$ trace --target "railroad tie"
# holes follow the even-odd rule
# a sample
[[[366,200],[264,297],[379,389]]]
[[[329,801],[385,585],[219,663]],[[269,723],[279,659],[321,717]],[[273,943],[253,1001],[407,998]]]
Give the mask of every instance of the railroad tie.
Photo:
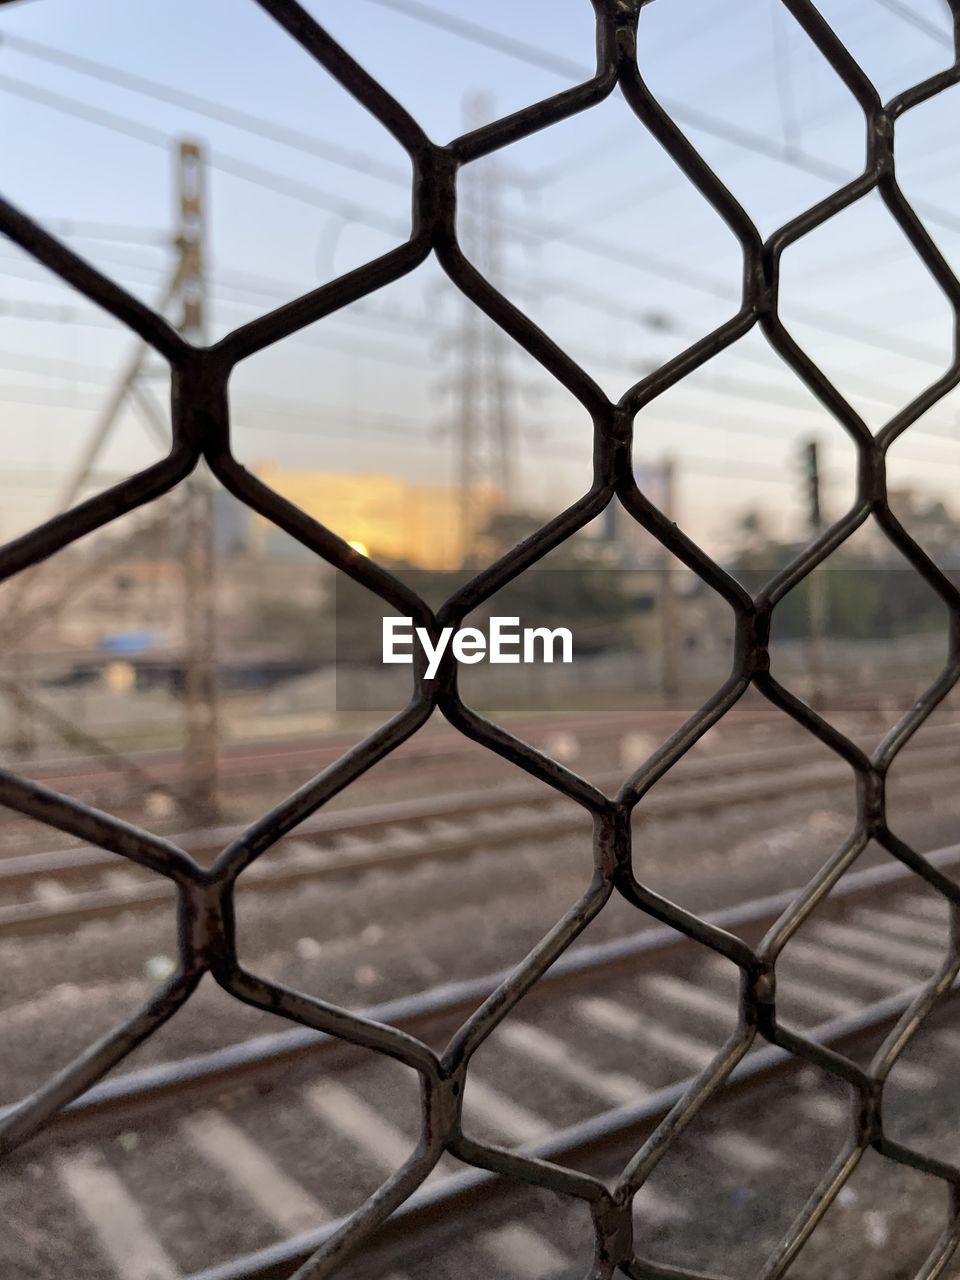
[[[788,968],[795,964],[805,969],[809,967],[825,972],[829,979],[836,981],[838,977],[849,977],[860,983],[880,989],[906,990],[915,985],[915,980],[905,971],[838,950],[836,946],[829,950],[815,944],[797,939],[791,939],[781,956],[780,965],[787,963]]]
[[[755,1139],[734,1130],[725,1130],[710,1137],[709,1145],[717,1156],[747,1173],[757,1173],[768,1172],[784,1163],[785,1153],[769,1148]]]
[[[510,1021],[497,1028],[497,1037],[511,1050],[535,1062],[599,1098],[618,1106],[635,1104],[650,1094],[649,1086],[634,1077],[619,1073],[603,1071],[578,1057],[568,1043],[531,1024],[518,1021]]]
[[[875,930],[879,933],[887,932],[912,940],[926,943],[944,950],[948,940],[948,920],[946,914],[939,920],[932,920],[875,909],[862,908],[853,915],[854,922],[863,927]]]
[[[653,974],[642,979],[641,985],[644,990],[673,1008],[679,1006],[730,1029],[735,1025],[737,1017],[737,1002],[736,971],[729,962],[724,962],[723,966],[727,989],[722,995],[708,988],[668,974]]]
[[[898,910],[905,914],[919,917],[923,919],[940,921],[946,923],[948,915],[948,903],[946,898],[939,896],[935,897],[914,894],[898,903]]]
[[[57,905],[63,902],[71,896],[70,890],[65,887],[60,881],[52,878],[44,878],[36,882],[34,889],[34,896],[37,901],[53,905]]]
[[[574,1007],[577,1015],[594,1028],[630,1041],[653,1047],[662,1053],[699,1071],[712,1060],[719,1049],[698,1038],[673,1029],[669,1026],[603,997],[585,997],[576,1001]]]
[[[526,1280],[543,1280],[564,1274],[569,1269],[570,1261],[555,1248],[544,1236],[528,1227],[517,1224],[511,1224],[485,1232],[480,1238],[481,1247],[502,1266],[513,1269]]]
[[[829,987],[810,981],[805,975],[802,981],[792,973],[787,978],[783,987],[778,989],[778,1012],[786,1018],[792,1017],[795,1005],[802,1005],[812,1012],[818,1022],[828,1017],[849,1015],[861,1007],[861,1002],[849,995],[844,995]],[[714,977],[729,977],[731,963],[719,956],[707,961],[706,968]]]
[[[920,1064],[897,1059],[888,1079],[896,1085],[908,1087],[911,1091],[933,1094],[942,1082],[937,1072]]]
[[[687,1220],[690,1216],[688,1208],[676,1199],[661,1194],[645,1183],[637,1192],[633,1199],[632,1213],[635,1230],[639,1233],[651,1226],[655,1227],[668,1223],[677,1223]]]
[[[58,1178],[112,1266],[118,1280],[179,1280],[180,1273],[149,1226],[144,1212],[118,1175],[113,1172],[99,1154],[90,1149],[59,1157],[56,1164]]]
[[[474,1116],[516,1146],[535,1141],[551,1132],[551,1126],[546,1120],[518,1104],[479,1078],[471,1066],[467,1074],[463,1105],[467,1125]]]
[[[808,1119],[832,1127],[850,1123],[851,1116],[851,1105],[839,1098],[821,1093],[801,1095],[796,1100],[796,1104]]]
[[[851,924],[824,921],[817,924],[811,931],[810,937],[829,945],[840,946],[843,950],[898,962],[909,968],[920,968],[930,973],[945,955],[946,947],[883,936]]]
[[[960,1031],[948,1028],[938,1028],[935,1034],[937,1040],[952,1053],[960,1054]]]
[[[283,1234],[295,1234],[307,1231],[330,1219],[332,1215],[299,1184],[278,1167],[266,1152],[234,1123],[218,1111],[206,1110],[184,1118],[180,1127],[189,1142],[205,1161],[214,1166],[241,1195]]]
[[[416,1148],[416,1139],[409,1136],[364,1101],[357,1093],[336,1081],[325,1079],[304,1089],[304,1097],[312,1112],[364,1153],[380,1169],[392,1173],[406,1162]],[[459,1166],[444,1156],[425,1181],[425,1185],[433,1185],[438,1181],[459,1172]]]

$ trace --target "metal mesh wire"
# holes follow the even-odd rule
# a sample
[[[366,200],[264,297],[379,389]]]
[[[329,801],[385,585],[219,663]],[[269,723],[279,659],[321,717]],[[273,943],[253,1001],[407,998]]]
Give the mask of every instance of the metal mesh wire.
[[[898,118],[960,80],[958,63],[882,103],[869,79],[810,0],[781,0],[861,107],[868,141],[863,172],[766,239],[645,85],[637,63],[642,0],[596,0],[596,74],[584,82],[441,146],[293,0],[256,1],[398,141],[413,165],[413,230],[407,243],[200,349],[8,203],[0,202],[0,228],[23,249],[143,338],[172,367],[174,440],[168,457],[9,543],[0,552],[4,580],[172,489],[205,460],[222,485],[249,507],[436,636],[616,502],[731,606],[737,624],[733,669],[724,683],[612,798],[464,704],[458,693],[456,664],[449,658],[433,682],[416,666],[408,706],[317,777],[266,813],[204,870],[174,843],[1,770],[0,801],[15,810],[122,856],[174,882],[180,899],[178,972],[138,1011],[8,1114],[0,1135],[7,1153],[34,1134],[54,1112],[85,1091],[183,1007],[206,972],[238,1000],[406,1064],[422,1082],[422,1130],[417,1150],[296,1273],[301,1278],[331,1275],[423,1182],[446,1150],[463,1161],[588,1203],[595,1225],[594,1276],[684,1275],[634,1256],[631,1200],[677,1138],[720,1089],[758,1037],[848,1083],[859,1100],[854,1134],[759,1275],[769,1279],[786,1271],[868,1148],[947,1184],[949,1209],[941,1237],[917,1276],[939,1276],[960,1239],[960,1169],[893,1140],[884,1131],[881,1106],[885,1081],[897,1059],[960,973],[960,887],[890,830],[885,812],[885,781],[894,758],[960,678],[960,594],[890,511],[884,461],[892,443],[960,381],[960,352],[947,371],[874,434],[784,326],[778,313],[779,266],[783,250],[874,190],[960,318],[960,284],[896,181],[894,139]],[[593,418],[594,478],[583,497],[464,586],[435,614],[411,590],[244,470],[232,455],[227,377],[237,362],[413,271],[432,253],[461,292],[579,400]],[[411,1035],[270,981],[243,967],[235,946],[233,895],[237,880],[258,857],[421,728],[436,707],[461,732],[584,807],[594,818],[594,877],[585,893],[438,1053]],[[456,231],[457,176],[460,167],[596,105],[616,90],[741,243],[743,263],[742,303],[734,316],[611,401],[581,368],[482,276],[461,250]],[[738,1027],[610,1186],[580,1172],[470,1139],[460,1131],[464,1079],[475,1051],[615,894],[737,965],[742,976]],[[858,491],[852,507],[753,596],[658,510],[637,486],[631,463],[632,424],[641,408],[759,325],[777,354],[851,436],[858,453]],[[755,948],[657,895],[637,879],[631,860],[631,813],[649,790],[752,686],[852,767],[859,797],[855,828]],[[771,676],[768,649],[772,610],[870,517],[944,603],[950,615],[950,654],[944,670],[870,756]],[[776,958],[872,839],[946,898],[952,908],[949,950],[865,1068],[777,1022]],[[960,40],[960,0],[949,1]]]

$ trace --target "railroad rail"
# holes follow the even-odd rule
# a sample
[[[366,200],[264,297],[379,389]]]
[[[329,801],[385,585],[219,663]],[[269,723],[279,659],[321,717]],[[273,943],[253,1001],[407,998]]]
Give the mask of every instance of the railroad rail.
[[[402,869],[427,862],[467,857],[481,849],[507,851],[527,840],[546,841],[574,833],[583,817],[553,793],[521,782],[513,786],[448,793],[438,799],[402,801],[322,813],[306,821],[266,859],[254,864],[238,884],[242,894],[280,891],[302,881],[355,876],[374,870]],[[170,887],[111,853],[88,847],[30,854],[0,860],[0,936],[59,931],[84,921],[169,906]],[[823,761],[823,750],[812,743],[788,747],[756,749],[725,756],[690,758],[646,797],[639,813],[650,822],[726,810],[732,805],[780,801],[785,794],[813,794],[851,786],[851,773],[839,760]],[[929,727],[924,746],[903,759],[897,775],[920,795],[934,795],[956,778],[955,724]],[[175,843],[205,863],[243,831],[241,827],[224,827],[179,835]],[[611,772],[599,784],[616,786],[620,775]],[[34,897],[10,902],[9,897],[26,894]]]
[[[226,788],[308,776],[331,764],[356,744],[357,734],[342,731],[317,738],[281,738],[252,742],[228,743],[221,749],[219,767]],[[689,713],[679,708],[650,708],[638,710],[508,717],[509,729],[536,747],[545,748],[559,735],[572,735],[578,747],[589,747],[621,734],[668,733]],[[82,790],[91,800],[102,794],[130,794],[130,777],[96,756],[69,756],[18,764],[19,775],[69,794]],[[476,749],[460,735],[443,729],[422,732],[404,748],[402,755],[384,762],[393,775],[407,777],[428,765],[433,771],[475,761]],[[183,751],[179,748],[125,752],[125,758],[141,777],[148,776],[158,788],[174,791],[183,780]],[[905,695],[882,698],[864,695],[831,700],[829,713],[873,717],[910,699]],[[784,721],[781,713],[766,703],[758,701],[738,709],[724,727],[760,727]]]
[[[318,737],[293,737],[224,744],[220,752],[220,768],[228,778],[235,773],[242,777],[263,768],[280,771],[292,768],[316,768],[331,763],[356,743],[357,733],[343,730]],[[638,712],[612,711],[510,718],[516,732],[535,743],[555,732],[571,732],[588,738],[639,728],[657,729],[675,722],[680,712],[654,708]],[[24,762],[20,768],[21,775],[51,785],[78,784],[108,784],[122,779],[120,772],[96,756],[69,756],[49,760]],[[463,755],[469,752],[469,745],[462,737],[441,726],[419,734],[404,752],[404,760],[412,763],[441,762],[451,754]],[[126,758],[144,772],[150,771],[158,782],[180,781],[184,768],[182,749],[174,748],[128,752]],[[740,719],[750,723],[772,719],[773,709],[760,703],[742,712]],[[871,709],[876,700],[851,700],[851,709]]]
[[[229,1218],[256,1212],[265,1231],[281,1238],[234,1260],[170,1266],[160,1274],[197,1280],[280,1280],[342,1225],[342,1217],[297,1181],[290,1168],[312,1168],[317,1178],[335,1176],[324,1153],[346,1139],[383,1174],[399,1166],[415,1147],[416,1108],[404,1107],[358,1052],[322,1032],[294,1029],[103,1081],[58,1113],[19,1160],[36,1162],[65,1191],[78,1227],[98,1241],[109,1263],[112,1236],[92,1188],[112,1188],[110,1212],[125,1216],[143,1256],[169,1258],[163,1208],[139,1203],[112,1166],[115,1136],[151,1132],[166,1109],[175,1116],[183,1166],[205,1162],[206,1180],[235,1202]],[[477,1059],[464,1099],[464,1130],[572,1167],[604,1168],[605,1150],[634,1146],[662,1120],[700,1072],[707,1072],[736,1022],[736,968],[668,927],[656,927],[611,941],[571,948],[546,972],[537,992],[495,1034],[497,1056]],[[941,963],[949,927],[947,904],[898,863],[848,873],[781,957],[779,1007],[817,1044],[850,1052],[863,1043],[879,1054],[879,1043]],[[527,1275],[526,1261],[539,1252],[543,1277],[572,1274],[562,1246],[517,1217],[498,1194],[503,1182],[490,1171],[460,1168],[446,1155],[434,1175],[381,1229],[371,1247],[369,1271],[359,1258],[357,1276],[377,1276],[376,1249],[390,1243],[391,1276],[432,1276],[425,1240],[451,1210],[479,1212],[478,1249],[497,1259],[503,1277]],[[765,1145],[762,1131],[748,1138],[726,1113],[745,1095],[800,1069],[794,1056],[769,1044],[739,1063],[715,1111],[706,1144],[706,1172],[726,1180],[773,1176],[794,1154]],[[498,972],[368,1008],[365,1016],[434,1039],[449,1035],[464,1016],[497,989],[507,975]],[[790,890],[715,913],[706,919],[754,944],[791,907],[798,891]],[[854,1123],[856,1106],[795,1087],[777,1106],[794,1112],[787,1120],[826,1131]],[[296,1109],[312,1160],[270,1154],[271,1124],[256,1084],[268,1079],[279,1106]],[[638,1197],[637,1231],[666,1230],[685,1214],[680,1193],[670,1199]],[[960,868],[960,845],[928,854],[930,864],[945,872]],[[932,1088],[941,1064],[897,1067]],[[318,1216],[311,1229],[291,1233],[292,1222]],[[954,1053],[958,1032],[941,1030],[944,1046]],[[0,1110],[0,1121],[12,1120],[17,1107]],[[31,1125],[29,1102],[21,1111],[23,1127]]]
[[[79,501],[0,547],[0,578],[10,580],[197,477],[204,466],[235,499],[387,606],[436,632],[463,620],[610,511],[629,518],[730,609],[730,669],[654,755],[623,777],[615,798],[463,701],[452,654],[432,680],[415,664],[406,706],[291,796],[266,806],[209,874],[156,834],[3,769],[0,781],[9,808],[76,838],[107,845],[176,884],[179,972],[97,1044],[85,1047],[3,1121],[4,1143],[25,1140],[66,1104],[115,1085],[108,1074],[148,1040],[153,1048],[208,974],[222,996],[315,1036],[299,1065],[309,1072],[321,1058],[318,1030],[367,1049],[358,1065],[328,1055],[321,1078],[299,1080],[268,1051],[272,1082],[258,1078],[255,1106],[240,1091],[199,1112],[185,1106],[188,1090],[168,1094],[160,1149],[149,1150],[150,1129],[128,1131],[142,1158],[122,1166],[123,1139],[37,1149],[34,1171],[15,1153],[1,1193],[48,1276],[115,1273],[124,1280],[225,1280],[221,1259],[246,1280],[287,1274],[291,1251],[321,1242],[299,1277],[373,1280],[368,1257],[391,1220],[412,1227],[426,1194],[449,1229],[450,1267],[418,1231],[398,1236],[389,1264],[421,1280],[477,1273],[462,1251],[469,1197],[496,1171],[561,1204],[561,1228],[551,1235],[509,1204],[477,1225],[487,1273],[711,1280],[732,1252],[708,1236],[736,1223],[735,1178],[768,1205],[786,1188],[806,1194],[787,1224],[753,1216],[742,1241],[762,1253],[756,1276],[778,1280],[807,1247],[868,1153],[880,1156],[885,1178],[919,1175],[943,1193],[943,1210],[924,1257],[895,1261],[907,1233],[888,1238],[882,1274],[941,1279],[960,1241],[960,1164],[928,1151],[921,1124],[899,1139],[887,1098],[927,1036],[933,1065],[909,1092],[925,1123],[950,1117],[934,1100],[939,1082],[955,1086],[955,1043],[937,1068],[938,1020],[959,971],[960,884],[945,873],[957,850],[928,861],[889,822],[885,780],[900,752],[960,682],[960,589],[895,509],[888,451],[960,384],[957,343],[926,384],[897,397],[892,417],[864,419],[783,308],[783,256],[868,198],[942,294],[953,323],[937,331],[956,339],[960,281],[932,234],[944,214],[900,186],[903,118],[960,84],[960,0],[948,0],[953,26],[933,29],[953,50],[915,79],[905,65],[876,68],[902,87],[889,100],[813,0],[786,0],[783,7],[863,125],[864,165],[815,171],[826,183],[764,232],[677,117],[690,118],[654,93],[657,50],[681,49],[690,25],[651,41],[646,0],[593,0],[594,29],[575,63],[553,56],[534,30],[528,43],[473,21],[454,21],[452,32],[561,73],[547,97],[523,84],[518,108],[441,143],[296,0],[258,0],[260,9],[400,147],[409,166],[411,217],[389,249],[206,344],[200,339],[200,148],[185,144],[180,268],[164,302],[184,303],[181,332],[24,212],[0,200],[0,232],[138,338],[145,353],[171,369],[171,447],[164,457]],[[432,608],[411,586],[246,470],[235,454],[230,378],[240,363],[415,273],[432,258],[466,302],[580,407],[590,456],[572,501]],[[593,876],[452,1036],[436,1009],[422,1029],[447,1036],[448,1051],[240,966],[233,889],[273,844],[364,778],[439,712],[482,751],[497,754],[592,815]],[[677,226],[676,310],[698,338],[606,389],[491,279],[461,235],[463,179],[511,147],[580,117],[597,130],[613,95],[683,176],[687,194],[734,238],[740,261],[691,284],[731,301],[705,322],[685,290],[696,272],[689,231]],[[738,928],[767,930],[759,950],[650,890],[634,861],[632,815],[646,793],[751,690],[764,696],[856,774],[857,808],[846,837],[793,898]],[[834,513],[821,511],[815,444],[809,536],[762,585],[737,579],[658,504],[633,451],[637,416],[718,358],[763,335],[780,369],[853,444],[857,485]],[[937,598],[950,619],[943,664],[870,755],[780,680],[770,664],[785,601],[869,524]],[[783,1071],[816,1071],[847,1093],[840,1146],[805,1187],[802,1166],[836,1118],[813,1110],[803,1144],[792,1140],[804,1116],[799,1075],[772,1107],[749,1079],[752,1127],[731,1123],[730,1074],[755,1072],[759,1039],[784,1050]],[[683,933],[658,970],[652,954],[565,970],[578,962],[583,932],[602,912],[606,928],[624,904]],[[697,1229],[672,1231],[643,1193],[699,1125],[694,1161],[723,1197],[696,1196]],[[199,634],[190,732],[196,812],[213,809],[216,770],[210,645]],[[559,1161],[589,1158],[658,1115],[657,1131],[621,1161],[613,1186]],[[875,883],[854,903],[849,869],[874,841],[899,863],[889,901]],[[738,49],[708,39],[702,53],[741,83],[759,84],[773,63],[766,38],[741,68]],[[409,51],[413,75],[426,85],[454,64],[414,38]],[[383,1083],[384,1070],[424,1084],[409,1113]],[[687,667],[677,619],[665,618],[664,650]],[[453,1155],[472,1169],[458,1195],[443,1162]],[[870,1242],[865,1225],[853,1232],[859,1280]],[[737,1013],[736,1027],[709,1031],[712,1007]],[[185,564],[201,586],[206,560],[198,545]],[[861,1036],[875,1037],[866,1069],[853,1057]],[[622,231],[611,253],[621,267],[632,251]],[[212,35],[215,55],[232,34],[221,22]],[[592,218],[581,213],[573,228],[582,246]],[[614,301],[634,299],[626,281],[613,281]],[[668,1207],[689,1202],[681,1184],[667,1195]],[[741,988],[725,995],[714,967]],[[545,477],[549,448],[533,459]],[[318,923],[333,930],[335,905]],[[617,201],[612,172],[604,198]]]

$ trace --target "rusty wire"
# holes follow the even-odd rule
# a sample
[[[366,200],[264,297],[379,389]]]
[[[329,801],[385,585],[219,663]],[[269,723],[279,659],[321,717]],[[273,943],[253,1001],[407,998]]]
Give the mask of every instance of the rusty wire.
[[[332,1275],[426,1179],[445,1151],[465,1162],[588,1203],[596,1228],[591,1277],[688,1275],[634,1255],[631,1208],[634,1196],[680,1134],[719,1091],[758,1037],[848,1083],[854,1100],[847,1144],[775,1251],[755,1273],[762,1280],[783,1276],[868,1148],[946,1183],[949,1207],[941,1236],[916,1277],[940,1276],[960,1240],[960,1168],[890,1139],[881,1121],[884,1084],[898,1057],[960,973],[960,887],[889,829],[884,784],[894,758],[960,678],[960,594],[892,513],[886,494],[885,457],[892,443],[960,381],[958,342],[949,368],[876,433],[872,431],[790,333],[778,314],[779,264],[787,247],[875,190],[960,320],[960,284],[896,181],[894,138],[899,117],[960,81],[959,61],[883,103],[872,83],[810,0],[780,0],[858,103],[866,125],[864,171],[764,240],[746,212],[647,88],[637,63],[642,0],[592,0],[596,15],[596,74],[582,83],[441,146],[293,0],[254,0],[387,130],[406,152],[413,167],[413,223],[409,240],[375,260],[235,330],[211,347],[198,347],[11,205],[0,200],[0,231],[141,337],[172,367],[173,441],[168,457],[0,548],[0,581],[27,569],[84,535],[168,493],[204,459],[221,483],[243,503],[433,634],[463,617],[616,501],[731,606],[737,630],[729,678],[612,797],[475,712],[458,695],[456,664],[449,654],[433,682],[416,666],[407,707],[252,825],[205,870],[173,843],[6,771],[0,771],[0,803],[128,859],[174,882],[180,899],[178,972],[146,1004],[10,1112],[0,1128],[0,1149],[8,1154],[107,1073],[181,1008],[207,972],[236,999],[403,1063],[421,1078],[422,1128],[416,1152],[295,1272],[299,1280]],[[461,588],[436,613],[397,579],[244,470],[232,453],[227,379],[236,363],[411,272],[432,253],[460,291],[579,400],[594,421],[593,483],[579,500]],[[235,943],[233,893],[238,878],[257,858],[418,730],[437,707],[458,730],[576,802],[594,816],[594,873],[580,899],[458,1030],[440,1054],[412,1035],[260,977],[243,967]],[[612,400],[569,356],[479,273],[461,250],[455,227],[459,168],[596,105],[618,89],[636,116],[736,236],[743,252],[742,301],[735,315]],[[474,1140],[461,1131],[460,1108],[467,1069],[475,1051],[615,894],[740,967],[739,1026],[611,1184],[557,1164]],[[632,425],[642,408],[755,327],[851,437],[858,453],[858,492],[850,508],[754,596],[663,515],[637,486],[631,465]],[[650,789],[752,686],[851,766],[859,807],[852,832],[755,947],[661,897],[637,880],[631,858],[631,813]],[[949,659],[938,677],[869,756],[772,676],[769,661],[770,618],[778,602],[871,517],[944,603],[950,616]],[[779,1023],[775,989],[776,958],[872,839],[944,897],[952,908],[950,941],[937,971],[916,995],[866,1067]],[[960,46],[960,0],[949,1]]]

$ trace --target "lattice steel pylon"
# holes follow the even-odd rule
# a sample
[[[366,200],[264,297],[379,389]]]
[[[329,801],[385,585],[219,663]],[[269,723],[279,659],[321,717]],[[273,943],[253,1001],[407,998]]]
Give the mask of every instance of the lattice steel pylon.
[[[516,470],[518,442],[514,410],[514,393],[503,335],[499,328],[484,324],[482,315],[467,297],[460,297],[460,314],[453,346],[459,368],[456,380],[452,429],[457,457],[460,541],[463,566],[473,566],[478,531],[475,504],[478,489],[494,487],[505,510],[512,511],[517,497]],[[497,165],[480,174],[471,174],[470,190],[461,182],[458,230],[472,262],[488,278],[497,278],[501,269],[503,227],[501,210],[504,176]],[[464,101],[463,122],[470,130],[492,111],[492,102],[486,94],[468,94]]]
[[[874,191],[960,318],[960,283],[896,180],[896,124],[907,113],[960,81],[958,61],[885,102],[811,0],[780,0],[861,108],[867,135],[866,161],[859,175],[763,240],[748,214],[645,85],[637,59],[643,0],[596,0],[596,72],[584,82],[441,145],[294,0],[255,1],[402,145],[413,165],[413,224],[410,239],[379,258],[244,325],[209,347],[198,347],[7,202],[0,203],[0,227],[12,240],[146,340],[173,368],[173,444],[168,457],[0,548],[0,571],[6,578],[179,485],[204,459],[222,484],[244,503],[434,635],[441,625],[458,625],[467,613],[616,501],[729,605],[737,623],[733,665],[727,680],[611,797],[473,710],[459,697],[456,666],[449,656],[432,682],[417,665],[409,704],[315,779],[262,815],[206,869],[173,843],[1,770],[0,802],[114,852],[173,881],[180,897],[178,971],[142,1008],[14,1109],[0,1128],[2,1151],[14,1149],[178,1012],[206,972],[240,1001],[403,1063],[419,1077],[423,1107],[420,1141],[413,1155],[371,1195],[296,1273],[300,1280],[331,1276],[424,1181],[446,1151],[464,1162],[589,1205],[596,1231],[590,1278],[688,1275],[635,1255],[631,1211],[634,1197],[681,1133],[719,1091],[758,1036],[847,1084],[854,1099],[845,1146],[778,1246],[754,1274],[762,1280],[783,1276],[868,1149],[941,1182],[951,1193],[941,1236],[916,1274],[919,1280],[941,1276],[960,1239],[960,1167],[893,1139],[883,1127],[883,1088],[893,1066],[960,974],[960,886],[902,839],[887,822],[886,775],[901,749],[960,679],[960,593],[890,511],[884,464],[890,445],[960,381],[958,350],[946,371],[874,434],[787,329],[778,312],[779,261],[787,247]],[[455,592],[435,614],[404,584],[245,471],[232,454],[227,379],[236,363],[415,270],[432,252],[457,288],[585,406],[593,421],[594,471],[581,498]],[[461,732],[580,805],[594,817],[594,871],[585,892],[438,1052],[412,1035],[274,982],[245,968],[237,952],[232,903],[237,880],[260,855],[420,729],[436,708]],[[743,254],[742,302],[733,316],[625,391],[615,402],[558,346],[479,272],[457,243],[457,177],[461,167],[596,105],[616,91],[735,235]],[[615,894],[736,965],[742,974],[738,1027],[612,1182],[471,1138],[460,1125],[464,1085],[473,1055],[555,960],[577,939]],[[755,328],[853,439],[858,455],[858,489],[850,507],[753,597],[638,490],[631,463],[632,424],[645,405]],[[637,877],[631,854],[631,816],[648,791],[752,686],[848,764],[855,778],[858,806],[852,831],[755,947],[655,893]],[[943,671],[870,755],[776,680],[770,670],[770,622],[779,601],[871,517],[950,611],[950,650]],[[775,980],[778,956],[872,839],[951,904],[953,928],[938,966],[865,1067],[780,1022]],[[949,1],[960,43],[960,0]]]

